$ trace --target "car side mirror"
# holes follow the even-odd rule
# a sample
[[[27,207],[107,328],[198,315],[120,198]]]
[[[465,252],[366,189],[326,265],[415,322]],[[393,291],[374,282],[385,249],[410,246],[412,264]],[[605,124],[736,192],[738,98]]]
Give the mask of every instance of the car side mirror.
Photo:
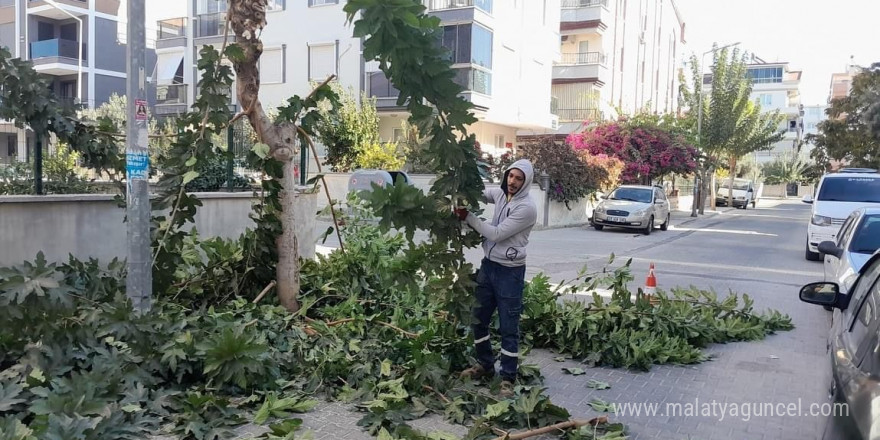
[[[805,203],[812,204],[813,202],[813,200],[812,195],[808,195],[810,194],[806,195],[805,195],[802,200]]]
[[[840,296],[839,287],[836,283],[826,282],[817,282],[808,284],[802,287],[799,294],[800,300],[812,304],[827,306],[831,306],[839,308],[838,301]]]
[[[822,253],[832,255],[840,259],[843,253],[843,250],[836,246],[835,242],[829,241],[824,241],[818,244],[818,250]]]

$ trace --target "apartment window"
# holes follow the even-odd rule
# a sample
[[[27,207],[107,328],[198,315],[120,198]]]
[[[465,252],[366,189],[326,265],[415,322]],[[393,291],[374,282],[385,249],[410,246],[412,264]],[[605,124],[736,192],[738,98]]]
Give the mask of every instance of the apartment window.
[[[450,59],[453,64],[474,64],[491,69],[492,67],[492,53],[493,35],[491,31],[486,28],[476,24],[461,24],[461,25],[444,26],[441,44],[450,51]]]
[[[266,84],[279,84],[285,82],[285,51],[283,46],[281,47],[265,49],[260,58],[260,75],[261,83]]]
[[[199,0],[197,7],[197,15],[209,14],[223,12],[227,12],[227,2],[218,0]]]
[[[392,131],[392,142],[397,143],[401,143],[405,141],[405,134],[403,129],[401,128],[393,128]]]
[[[336,43],[331,44],[323,44],[309,45],[309,80],[322,81],[332,74],[337,74],[336,63]]]
[[[338,0],[309,0],[309,4],[308,2],[309,7],[328,5],[334,4],[338,4]]]
[[[772,105],[772,95],[770,94],[759,94],[757,102],[763,107],[763,106],[767,106],[768,107]]]
[[[496,134],[494,138],[495,146],[496,149],[500,149],[505,148],[505,140],[504,135],[500,134]]]
[[[17,137],[15,134],[7,135],[7,156],[12,157],[17,156]]]
[[[782,83],[783,67],[762,67],[760,68],[752,68],[748,69],[748,73],[754,83],[758,84],[761,83]]]
[[[55,31],[54,27],[51,23],[43,22],[38,22],[37,29],[38,41],[50,40],[55,38]]]
[[[486,12],[491,14],[493,9],[493,1],[491,0],[475,0],[474,5],[479,8]]]
[[[266,11],[281,11],[285,9],[286,4],[286,0],[268,0]]]

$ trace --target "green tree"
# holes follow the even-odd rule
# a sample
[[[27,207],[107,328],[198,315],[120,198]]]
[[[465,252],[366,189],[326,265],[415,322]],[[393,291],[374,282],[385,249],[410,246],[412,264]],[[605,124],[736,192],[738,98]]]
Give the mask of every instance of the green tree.
[[[703,155],[698,172],[701,182],[701,195],[714,190],[711,180],[715,170],[724,163],[735,170],[738,159],[750,153],[771,148],[773,143],[781,140],[783,132],[777,129],[783,118],[778,112],[767,113],[761,112],[760,105],[751,101],[752,83],[747,71],[746,54],[741,54],[738,49],[724,48],[714,52],[714,60],[710,75],[711,89],[708,94],[703,91],[704,76],[698,59],[695,55],[691,57],[691,83],[687,83],[682,73],[681,80],[681,101],[688,109],[688,124]],[[701,93],[703,93],[701,131],[697,139],[697,121]],[[704,213],[704,206],[700,202],[700,212]],[[710,199],[714,204],[715,197],[712,193]]]
[[[326,164],[330,165],[332,170],[340,172],[346,172],[358,167],[358,156],[379,143],[379,119],[376,107],[376,99],[369,96],[363,91],[360,95],[360,105],[355,98],[352,91],[346,91],[337,81],[329,83],[331,88],[339,97],[340,106],[333,110],[323,108],[320,113],[321,117],[318,128],[319,132],[319,138],[327,149]]]
[[[811,170],[815,165],[796,154],[783,154],[772,161],[763,165],[761,170],[763,175],[764,182],[771,185],[797,183],[805,183],[810,181],[810,174]]]
[[[876,63],[854,77],[851,90],[848,96],[834,99],[827,111],[828,119],[818,124],[818,134],[808,136],[807,141],[816,145],[810,156],[828,170],[833,160],[857,167],[880,168],[880,63]]]

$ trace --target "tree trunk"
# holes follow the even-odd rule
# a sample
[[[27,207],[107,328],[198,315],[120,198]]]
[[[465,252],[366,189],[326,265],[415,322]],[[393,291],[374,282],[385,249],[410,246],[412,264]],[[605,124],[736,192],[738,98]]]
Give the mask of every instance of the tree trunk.
[[[242,49],[243,57],[231,59],[236,75],[236,89],[242,113],[247,117],[255,131],[259,140],[270,147],[270,156],[283,163],[284,177],[282,183],[284,189],[280,194],[282,211],[279,216],[281,220],[282,233],[277,242],[279,259],[276,271],[279,299],[282,305],[292,312],[298,310],[297,297],[300,285],[297,238],[294,232],[294,224],[293,209],[296,185],[293,158],[297,157],[299,151],[296,140],[296,127],[291,123],[274,124],[266,114],[259,100],[260,77],[259,72],[259,59],[263,50],[263,45],[259,37],[266,24],[266,0],[229,0],[228,20],[236,38],[236,42]]]
[[[733,192],[735,173],[736,168],[737,164],[737,158],[734,156],[730,156],[729,161],[730,175],[728,193],[728,206],[733,207]]]

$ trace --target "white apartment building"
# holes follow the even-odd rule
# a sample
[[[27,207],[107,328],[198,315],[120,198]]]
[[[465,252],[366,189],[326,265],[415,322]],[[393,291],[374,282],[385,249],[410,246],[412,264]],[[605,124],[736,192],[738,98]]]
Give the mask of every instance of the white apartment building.
[[[557,117],[551,113],[550,87],[553,64],[559,57],[559,0],[424,0],[428,12],[439,17],[443,28],[442,44],[450,49],[457,80],[465,89],[462,96],[474,104],[478,122],[470,127],[485,151],[495,153],[513,146],[518,130],[550,130],[557,126]],[[345,25],[344,0],[271,0],[265,29],[262,35],[264,50],[261,60],[261,100],[267,109],[279,106],[296,93],[303,96],[311,90],[310,81],[321,81],[331,74],[336,74],[340,83],[357,95],[361,89],[376,98],[380,117],[380,136],[383,141],[395,141],[402,135],[401,122],[409,117],[405,109],[396,105],[397,92],[373,63],[364,63],[360,38],[352,38],[352,29]],[[196,59],[199,49],[206,44],[221,45],[224,33],[225,3],[212,0],[188,0],[188,16],[158,22],[157,51],[159,59],[156,71],[157,93],[156,114],[173,114],[185,110],[194,100],[196,92],[191,85],[197,83]]]
[[[559,117],[560,127],[556,132],[559,137],[582,130],[585,121],[612,119],[618,117],[618,109],[627,114],[644,109],[659,113],[676,112],[679,86],[678,76],[685,43],[685,25],[674,0],[561,0],[560,45],[561,58],[553,67],[552,91],[554,111]]]
[[[819,131],[817,125],[828,118],[826,111],[829,105],[808,105],[804,107],[803,124],[804,128],[803,132],[805,141],[808,135],[817,135]],[[805,142],[799,153],[805,157],[808,157],[814,147],[813,143]]]
[[[753,63],[748,65],[748,71],[753,83],[751,98],[761,105],[762,111],[772,111],[777,110],[784,116],[784,120],[780,123],[779,129],[785,131],[783,139],[775,144],[769,150],[756,152],[755,156],[757,163],[766,163],[785,153],[797,153],[804,136],[804,107],[800,100],[800,92],[799,88],[802,72],[790,70],[788,62],[766,62],[757,57],[753,57]]]
[[[124,95],[126,91],[126,47],[119,37],[125,21],[120,12],[120,0],[57,0],[50,2],[39,0],[0,0],[0,45],[8,48],[14,57],[32,61],[36,71],[46,76],[50,81],[52,90],[62,103],[79,104],[92,108],[105,103],[113,93]],[[18,129],[10,122],[0,121],[0,162],[29,159],[35,145],[35,138],[29,130]],[[147,51],[147,66],[153,62],[152,53]]]

